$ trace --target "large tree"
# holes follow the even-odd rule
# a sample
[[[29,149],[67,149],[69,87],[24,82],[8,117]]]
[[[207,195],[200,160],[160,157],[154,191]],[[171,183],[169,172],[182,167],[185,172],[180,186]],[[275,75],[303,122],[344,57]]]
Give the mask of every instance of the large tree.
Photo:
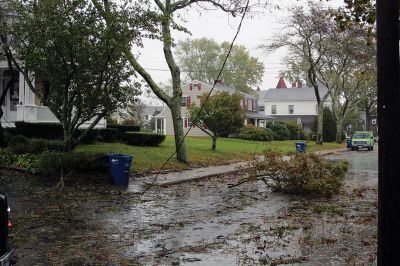
[[[8,70],[4,72],[8,74],[9,78],[8,78],[7,82],[0,92],[0,147],[4,147],[6,145],[3,134],[3,130],[1,122],[4,114],[3,111],[2,106],[6,99],[7,94],[18,80],[19,73],[15,69],[12,62],[12,56],[8,48],[8,39],[7,34],[8,36],[7,29],[10,21],[9,12],[9,7],[5,3],[1,3],[0,6],[0,61],[5,60],[7,63]]]
[[[310,5],[308,10],[302,7],[297,7],[290,9],[289,19],[284,22],[286,25],[286,30],[276,35],[273,42],[259,46],[269,52],[274,51],[282,47],[287,47],[289,51],[286,62],[287,62],[293,75],[297,79],[304,80],[314,88],[314,90],[318,106],[316,141],[319,145],[323,143],[323,111],[325,102],[330,93],[321,94],[320,85],[318,78],[318,68],[321,62],[321,59],[325,54],[330,44],[324,40],[332,25],[330,18],[330,13],[320,4]]]
[[[200,105],[192,104],[190,107],[190,118],[195,125],[212,138],[212,150],[216,150],[216,142],[218,137],[225,136],[238,132],[239,128],[243,125],[245,117],[244,112],[240,104],[243,98],[240,94],[230,94],[226,92],[219,92],[207,98],[208,94],[204,94],[199,97],[200,101]]]
[[[176,152],[177,161],[186,162],[188,161],[185,147],[183,126],[181,112],[181,99],[182,95],[181,82],[181,71],[176,62],[173,52],[174,40],[173,42],[172,30],[188,31],[183,26],[179,24],[179,13],[193,6],[213,7],[234,15],[245,11],[247,1],[243,0],[154,0],[152,4],[147,1],[142,1],[139,3],[134,1],[131,8],[132,12],[148,10],[149,20],[156,23],[155,27],[160,29],[159,35],[150,33],[149,37],[159,39],[162,43],[164,56],[170,72],[172,81],[172,96],[168,95],[155,81],[153,77],[146,71],[132,51],[131,49],[126,50],[126,56],[132,66],[147,83],[154,93],[170,108],[173,122]],[[92,0],[96,7],[103,13],[103,17],[107,20],[109,16],[108,7],[111,1],[106,1]],[[147,2],[150,5],[146,6]]]
[[[115,12],[115,7],[110,5],[109,10],[113,15],[107,24],[100,17],[97,10],[89,2],[81,0],[67,1],[55,1],[47,0],[38,2],[33,0],[24,2],[14,1],[14,11],[18,16],[10,28],[11,44],[8,51],[13,51],[14,57],[13,62],[24,76],[29,87],[46,107],[47,106],[61,123],[64,131],[65,150],[70,151],[75,147],[102,118],[120,108],[124,108],[130,97],[134,96],[137,92],[136,83],[132,84],[128,80],[134,73],[125,57],[124,53],[134,42],[136,34],[135,30],[126,26],[125,17],[119,12]],[[77,129],[85,123],[89,123],[87,129],[81,132]]]
[[[192,80],[198,80],[213,83],[219,72],[231,43],[224,42],[220,44],[212,39],[204,38],[199,39],[187,39],[178,43],[177,50],[177,55],[179,63],[185,76]],[[251,88],[261,83],[264,72],[264,65],[255,57],[250,56],[249,51],[242,45],[234,45],[230,56],[226,64],[226,68],[222,72],[221,78],[226,85],[233,87],[243,92],[249,93],[253,91]]]
[[[343,29],[341,29],[334,24],[333,28],[327,32],[325,40],[330,44],[325,53],[321,58],[321,62],[318,66],[318,80],[328,88],[332,104],[332,109],[336,122],[336,142],[340,143],[342,134],[343,122],[348,112],[353,109],[357,108],[357,100],[370,79],[372,73],[375,69],[375,47],[370,40],[370,36],[366,28],[360,25],[355,24]]]

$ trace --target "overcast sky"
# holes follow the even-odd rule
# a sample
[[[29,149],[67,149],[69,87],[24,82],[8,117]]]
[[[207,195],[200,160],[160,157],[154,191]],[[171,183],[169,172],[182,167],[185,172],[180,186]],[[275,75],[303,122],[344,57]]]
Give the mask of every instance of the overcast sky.
[[[275,3],[279,3],[280,9],[271,8],[263,15],[258,15],[245,19],[238,37],[235,43],[243,45],[249,50],[251,55],[257,57],[260,61],[264,63],[265,71],[264,77],[260,82],[260,88],[263,90],[275,87],[278,81],[279,75],[279,71],[285,67],[282,63],[281,58],[285,55],[286,51],[282,49],[272,54],[267,55],[261,50],[257,48],[258,45],[269,42],[275,33],[280,31],[283,25],[279,22],[288,17],[287,8],[296,5],[305,5],[306,1],[302,0],[276,0]],[[227,41],[231,42],[236,32],[240,19],[229,16],[221,11],[202,11],[200,15],[198,11],[191,9],[183,14],[187,20],[186,26],[193,35],[180,32],[173,32],[173,37],[176,40],[183,40],[187,38],[199,38],[204,37],[211,38],[219,42]],[[144,48],[141,53],[139,60],[146,70],[152,75],[156,82],[166,82],[171,78],[164,57],[160,41],[146,40],[144,44]],[[335,7],[341,6],[344,0],[334,0],[329,2],[329,5]]]

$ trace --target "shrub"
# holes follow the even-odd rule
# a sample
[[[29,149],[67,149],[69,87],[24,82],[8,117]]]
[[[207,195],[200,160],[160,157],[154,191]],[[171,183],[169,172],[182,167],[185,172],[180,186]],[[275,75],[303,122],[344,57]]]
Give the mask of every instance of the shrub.
[[[286,122],[285,124],[287,128],[289,131],[289,139],[294,140],[299,140],[297,139],[304,140],[306,139],[304,131],[297,123],[293,122]]]
[[[35,123],[19,122],[15,122],[16,129],[17,133],[29,138],[33,138],[54,139],[62,139],[63,137],[63,129],[60,123]]]
[[[8,137],[8,144],[9,148],[13,153],[18,154],[39,154],[45,151],[58,151],[60,152],[64,150],[64,144],[62,141],[58,140],[36,139],[29,139],[21,135],[12,136]]]
[[[123,140],[126,144],[138,146],[157,146],[163,142],[165,140],[166,136],[161,134],[150,133],[138,132],[126,132],[123,137]]]
[[[97,141],[108,142],[114,142],[118,141],[120,137],[119,132],[119,130],[115,128],[107,128],[103,129],[96,129],[95,131],[97,135]]]
[[[279,152],[267,152],[263,159],[254,161],[249,163],[250,169],[250,180],[263,180],[273,191],[291,194],[316,195],[330,197],[338,193],[343,185],[343,181],[348,168],[348,163],[345,161],[338,163],[333,162],[312,153],[297,153],[292,155],[289,160],[285,160]]]
[[[323,122],[323,141],[328,142],[332,142],[336,140],[336,124],[334,116],[332,112],[329,108],[325,107],[324,109]],[[317,125],[317,118],[315,118],[312,128],[313,133],[316,135]]]
[[[95,172],[103,172],[107,171],[108,167],[108,162],[105,154],[92,153],[76,152],[71,152],[67,153],[61,152],[45,152],[37,156],[34,163],[29,170],[33,173],[39,173],[44,176],[59,175],[62,169],[65,174],[71,171],[75,171],[80,173]]]
[[[107,128],[113,128],[118,129],[120,133],[131,132],[139,132],[140,130],[140,126],[134,125],[125,125],[113,124],[109,124],[108,123]]]
[[[36,123],[16,122],[16,127],[15,132],[29,138],[50,139],[54,139],[63,140],[63,130],[61,124],[57,123]],[[96,141],[113,142],[117,141],[120,137],[118,128],[109,128],[105,129],[101,128],[102,129],[92,129],[82,141],[81,143],[91,143]],[[128,131],[132,131],[141,130],[134,126],[135,127],[129,126],[122,132]],[[85,129],[78,129],[75,135],[76,136],[80,135]]]
[[[9,166],[14,164],[17,156],[12,152],[8,149],[0,149],[0,165],[5,166]]]
[[[285,140],[289,139],[290,135],[290,133],[284,122],[279,121],[275,121],[275,122],[267,124],[267,128],[271,129],[272,130],[274,134],[273,133],[274,140]]]
[[[252,125],[241,127],[239,137],[243,139],[249,140],[262,141],[269,141],[273,140],[273,134],[272,130],[268,128],[264,128],[256,127]]]

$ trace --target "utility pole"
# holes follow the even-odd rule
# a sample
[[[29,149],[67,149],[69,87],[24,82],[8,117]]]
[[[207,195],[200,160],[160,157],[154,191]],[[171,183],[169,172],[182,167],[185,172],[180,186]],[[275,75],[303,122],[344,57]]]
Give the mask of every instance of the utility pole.
[[[400,121],[399,117],[400,109],[399,34],[399,7],[398,0],[377,0],[377,53],[378,75],[378,115],[379,135],[379,173],[378,206],[379,210],[378,217],[378,265],[400,265],[400,152],[400,143],[395,142],[400,131]]]

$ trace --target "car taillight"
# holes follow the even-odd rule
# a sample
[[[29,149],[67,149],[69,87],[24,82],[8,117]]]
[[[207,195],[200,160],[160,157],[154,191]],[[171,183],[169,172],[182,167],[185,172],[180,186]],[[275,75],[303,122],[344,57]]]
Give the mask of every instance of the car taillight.
[[[8,219],[7,227],[10,229],[11,227],[12,229],[12,223],[10,219]],[[11,209],[10,208],[10,207],[7,208],[8,216],[9,217]]]

